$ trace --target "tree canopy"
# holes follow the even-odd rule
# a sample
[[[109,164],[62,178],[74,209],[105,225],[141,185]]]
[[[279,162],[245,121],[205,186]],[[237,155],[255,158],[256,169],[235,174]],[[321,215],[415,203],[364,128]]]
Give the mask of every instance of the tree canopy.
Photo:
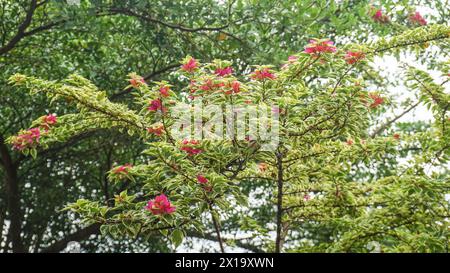
[[[233,247],[255,252],[343,252],[389,251],[396,252],[448,252],[448,137],[449,28],[445,24],[449,14],[443,2],[381,1],[377,4],[366,1],[83,1],[78,5],[62,1],[1,1],[0,83],[2,87],[0,115],[0,176],[4,182],[0,187],[1,249],[6,252],[55,252],[63,250],[69,241],[79,241],[85,251],[172,251],[186,239],[199,238],[216,242],[222,250]],[[276,149],[265,152],[263,140],[249,136],[228,140],[194,139],[176,139],[170,134],[178,119],[174,106],[181,104],[192,105],[199,102],[203,105],[255,105],[279,116],[279,142]],[[415,58],[415,65],[403,64],[401,77],[383,77],[374,65],[374,58],[391,54],[401,61],[406,55]],[[421,105],[427,106],[434,116],[430,122],[397,122],[399,118]],[[402,100],[388,93],[389,88],[402,83],[415,96],[415,100]],[[415,8],[426,5],[433,13],[424,18]],[[390,109],[399,109],[401,113],[387,120],[384,116]],[[429,68],[438,71],[438,76],[430,75]]]

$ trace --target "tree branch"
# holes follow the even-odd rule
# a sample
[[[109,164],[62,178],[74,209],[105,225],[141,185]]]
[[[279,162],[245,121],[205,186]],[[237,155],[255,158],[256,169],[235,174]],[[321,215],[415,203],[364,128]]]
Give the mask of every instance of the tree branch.
[[[165,22],[161,20],[151,17],[145,14],[140,14],[133,11],[129,9],[121,8],[112,8],[108,9],[108,11],[111,15],[116,14],[121,14],[136,17],[148,22],[150,22],[162,25],[169,28],[178,30],[186,32],[191,32],[214,31],[218,31],[223,30],[229,27],[229,22],[225,25],[217,27],[204,27],[192,28],[177,24]]]
[[[370,136],[372,138],[376,137],[378,135],[384,130],[390,126],[399,119],[406,114],[415,108],[420,104],[420,101],[417,102],[406,109],[400,114],[396,116],[392,119],[388,121],[375,130]]]
[[[32,18],[37,7],[37,0],[32,0],[28,11],[24,20],[21,25],[19,25],[18,31],[16,35],[4,46],[0,48],[0,55],[2,55],[8,52],[13,49],[16,44],[22,39],[25,37],[25,32],[26,30],[30,25],[32,21]]]
[[[92,235],[100,234],[100,228],[101,224],[97,223],[96,223],[89,226],[79,230],[74,233],[68,235],[62,239],[45,248],[40,252],[43,253],[56,253],[61,251],[65,249],[67,245],[70,241],[82,241],[88,238]]]

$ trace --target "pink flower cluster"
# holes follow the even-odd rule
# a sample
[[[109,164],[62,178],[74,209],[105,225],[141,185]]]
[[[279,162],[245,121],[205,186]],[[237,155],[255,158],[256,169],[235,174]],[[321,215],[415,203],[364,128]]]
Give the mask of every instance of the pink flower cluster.
[[[57,122],[57,118],[55,114],[50,114],[40,118],[40,123],[38,127],[29,129],[16,136],[12,138],[12,144],[14,149],[22,151],[24,149],[33,147],[38,144],[41,137],[42,133],[47,133],[51,126],[55,125]]]
[[[198,67],[198,63],[197,60],[191,57],[186,62],[182,64],[181,69],[182,70],[186,72],[191,73],[195,71]]]
[[[218,68],[215,70],[215,74],[218,76],[222,76],[221,77],[229,75],[233,73],[233,71],[232,67],[226,67],[224,68]]]
[[[344,58],[347,63],[350,64],[354,64],[359,61],[365,58],[365,54],[363,52],[359,52],[347,51],[347,52]]]
[[[384,23],[388,23],[389,21],[389,17],[388,17],[382,13],[381,9],[378,9],[373,15],[372,17],[375,22]]]
[[[336,47],[334,46],[334,42],[329,40],[330,39],[321,40],[317,39],[313,39],[309,41],[309,43],[305,48],[304,52],[313,55],[317,55],[321,53],[333,53],[336,51]]]
[[[222,82],[218,82],[211,79],[206,79],[199,87],[199,89],[203,91],[211,91],[218,88],[223,87],[225,84]]]
[[[160,126],[156,126],[148,128],[147,129],[148,132],[157,136],[161,136],[164,132],[164,126],[162,125],[158,125]]]
[[[230,89],[228,91],[224,91],[226,92],[224,93],[228,95],[234,93],[239,93],[240,91],[240,82],[236,81],[231,81],[233,82],[229,82],[226,86]]]
[[[159,99],[152,100],[147,108],[149,112],[150,111],[152,112],[161,111],[162,113],[166,113],[167,112],[167,108],[163,106],[161,99],[157,98]]]
[[[203,184],[205,184],[209,182],[209,180],[205,177],[202,175],[197,175],[197,179],[198,183]]]
[[[201,175],[197,175],[197,181],[200,185],[201,183],[202,188],[207,192],[211,192],[213,188],[211,187],[213,186],[209,185],[209,181],[205,176]]]
[[[28,148],[32,147],[38,143],[41,136],[41,133],[39,128],[34,128],[27,130],[17,136],[13,138],[12,144],[14,149],[21,151],[27,148]]]
[[[196,155],[201,153],[204,151],[201,149],[197,148],[200,143],[196,140],[183,140],[182,145],[180,149],[185,152],[190,156]]]
[[[422,25],[427,25],[427,21],[424,19],[420,13],[416,11],[414,14],[410,15],[409,20],[413,23],[418,24],[424,26]]]
[[[166,195],[162,194],[157,196],[152,200],[150,200],[145,208],[145,209],[149,211],[153,214],[156,215],[171,214],[176,211],[176,207],[171,204]]]
[[[53,114],[51,114],[41,117],[41,122],[40,126],[44,131],[48,131],[53,124],[54,126],[57,122],[57,116]]]
[[[228,95],[235,93],[239,93],[240,91],[240,82],[239,82],[235,80],[225,80],[213,79],[209,78],[198,84],[197,83],[196,81],[191,81],[190,86],[190,93],[193,94],[197,92],[198,91],[209,91],[207,92],[216,91],[221,91]],[[189,96],[193,99],[196,97],[193,95]]]
[[[259,80],[270,79],[268,80],[273,80],[277,77],[272,73],[271,73],[269,68],[261,68],[263,69],[258,69],[253,72],[250,76],[252,79]]]
[[[129,170],[132,169],[133,166],[131,164],[127,163],[128,164],[122,165],[117,167],[112,170],[112,173],[117,174],[128,174]]]
[[[371,108],[375,108],[384,103],[384,99],[380,96],[379,95],[374,93],[370,93],[369,96],[373,101],[369,106]]]
[[[166,97],[170,96],[170,86],[166,85],[161,85],[159,89],[159,92],[162,97]]]
[[[137,88],[141,86],[142,85],[146,85],[145,81],[143,77],[137,75],[133,75],[132,78],[129,79],[129,83],[135,88]]]

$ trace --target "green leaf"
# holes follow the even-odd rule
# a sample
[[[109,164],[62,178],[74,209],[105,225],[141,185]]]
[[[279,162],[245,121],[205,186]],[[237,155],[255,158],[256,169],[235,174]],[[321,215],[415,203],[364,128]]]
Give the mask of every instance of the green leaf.
[[[183,232],[179,229],[175,229],[172,233],[172,237],[171,239],[176,248],[177,247],[182,243],[184,236]]]

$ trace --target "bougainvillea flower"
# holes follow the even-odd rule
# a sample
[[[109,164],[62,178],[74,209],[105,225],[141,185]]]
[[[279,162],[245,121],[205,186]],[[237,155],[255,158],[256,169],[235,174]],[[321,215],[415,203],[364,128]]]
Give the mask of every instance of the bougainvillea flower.
[[[42,129],[47,132],[49,130],[51,126],[57,123],[57,119],[56,115],[52,114],[51,114],[41,117],[41,123],[40,125],[41,129]]]
[[[250,77],[253,79],[260,80],[268,79],[272,80],[276,78],[276,76],[272,73],[270,72],[269,68],[261,68],[263,69],[258,69],[253,72]]]
[[[44,122],[49,125],[52,125],[57,123],[57,116],[53,114],[50,114],[44,117]]]
[[[225,91],[225,94],[229,95],[230,94],[235,93],[239,93],[240,91],[240,82],[236,81],[232,81],[227,84],[227,87],[231,89],[227,91]]]
[[[172,205],[166,196],[166,195],[162,194],[157,196],[156,195],[155,199],[151,200],[148,202],[146,207],[145,208],[153,214],[156,215],[170,214],[176,211],[176,207]]]
[[[166,85],[163,85],[159,88],[159,92],[162,97],[166,97],[170,96],[169,91],[170,91],[170,87]]]
[[[306,201],[308,201],[312,198],[311,197],[309,194],[305,194],[303,198],[305,202]]]
[[[375,108],[384,103],[384,98],[383,98],[377,94],[373,93],[370,93],[369,96],[373,101],[369,106],[371,108]]]
[[[240,91],[240,82],[236,81],[233,81],[231,84],[231,88],[232,88],[234,93],[239,93]]]
[[[134,88],[138,88],[139,86],[144,85],[146,84],[144,78],[140,76],[133,74],[129,80],[129,82]]]
[[[19,150],[21,151],[27,148],[28,148],[32,147],[38,143],[41,136],[41,132],[39,128],[32,128],[30,129],[25,131],[21,131],[23,132],[17,136],[12,138],[12,141],[13,149]]]
[[[209,180],[205,177],[201,175],[197,175],[197,179],[198,183],[203,184],[205,184],[209,182]]]
[[[427,25],[427,21],[424,19],[420,13],[416,11],[414,14],[410,15],[410,17],[409,18],[412,23],[415,23],[421,25]]]
[[[385,15],[384,16],[381,10],[382,9],[378,9],[373,15],[372,17],[374,21],[381,23],[385,23],[389,22],[389,18]]]
[[[162,124],[160,125],[148,128],[147,129],[148,132],[155,135],[160,136],[164,133],[164,127]]]
[[[128,174],[128,172],[132,167],[132,165],[128,163],[124,165],[122,165],[117,167],[112,170],[112,173],[117,174]]]
[[[229,75],[233,73],[233,71],[232,67],[227,67],[223,68],[218,68],[215,70],[215,74],[219,76],[224,76]]]
[[[347,139],[346,144],[350,146],[353,145],[354,141],[351,139]]]
[[[336,47],[334,46],[334,42],[333,42],[328,39],[322,40],[317,39],[313,39],[311,40],[310,40],[308,45],[305,48],[304,52],[312,55],[316,55],[322,53],[332,53],[336,51]]]
[[[203,84],[199,86],[199,89],[205,91],[209,91],[215,89],[217,87],[215,83],[211,79],[207,79]]]
[[[185,152],[190,156],[196,155],[202,153],[203,151],[203,150],[196,147],[200,144],[199,141],[195,140],[184,140],[180,149],[181,150]]]
[[[161,100],[158,98],[159,99],[152,100],[149,105],[147,109],[150,111],[151,111],[155,112],[159,110],[164,113],[167,111],[167,108],[164,107]]]
[[[347,63],[349,64],[353,64],[365,58],[365,54],[363,52],[359,52],[347,51],[347,52],[344,58]]]
[[[191,57],[186,62],[182,64],[181,69],[184,71],[191,73],[195,71],[198,67],[198,63],[197,60]]]

